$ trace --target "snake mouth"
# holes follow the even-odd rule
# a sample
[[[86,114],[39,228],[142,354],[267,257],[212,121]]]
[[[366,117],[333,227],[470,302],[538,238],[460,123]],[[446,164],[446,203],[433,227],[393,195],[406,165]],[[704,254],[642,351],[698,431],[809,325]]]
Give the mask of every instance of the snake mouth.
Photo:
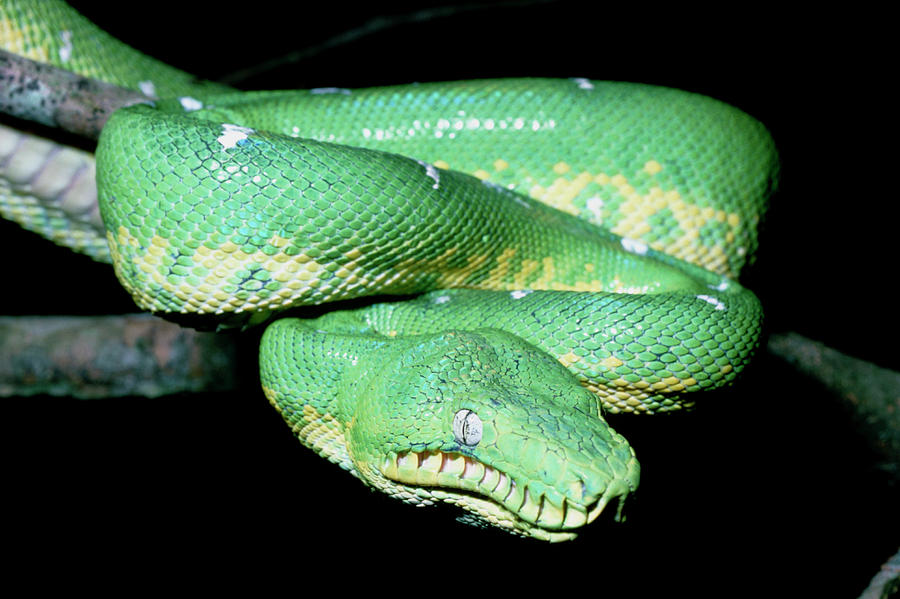
[[[406,491],[416,496],[415,503],[431,505],[435,499],[457,505],[473,513],[479,520],[508,529],[512,532],[554,541],[570,539],[575,536],[571,531],[592,522],[601,514],[612,495],[605,493],[585,503],[580,503],[564,496],[560,501],[553,501],[547,495],[534,492],[529,486],[506,473],[469,456],[454,452],[432,451],[406,451],[386,456],[381,468],[382,475],[392,481],[411,488]],[[574,486],[583,490],[584,483],[577,480]]]

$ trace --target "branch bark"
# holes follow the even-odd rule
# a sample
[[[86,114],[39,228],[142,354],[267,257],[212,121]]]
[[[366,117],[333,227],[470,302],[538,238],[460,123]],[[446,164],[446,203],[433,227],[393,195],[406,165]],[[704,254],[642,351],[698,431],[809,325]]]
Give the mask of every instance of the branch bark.
[[[767,348],[771,354],[789,363],[793,368],[824,386],[843,401],[857,428],[865,437],[873,448],[887,460],[886,466],[895,477],[900,477],[900,373],[870,363],[847,355],[795,333],[784,333],[770,337]]]
[[[51,316],[0,317],[0,397],[44,395],[65,396],[85,399],[135,396],[156,397],[178,393],[231,390],[236,387],[237,345],[233,334],[205,333],[182,327],[148,314],[79,317]]]
[[[896,598],[900,592],[900,549],[881,567],[879,572],[875,575],[866,590],[860,595],[859,599],[887,599]]]
[[[97,139],[102,128],[109,117],[118,108],[137,103],[148,103],[150,99],[138,92],[81,76],[53,66],[36,62],[0,49],[0,111],[22,119],[53,127],[57,127],[80,136]]]

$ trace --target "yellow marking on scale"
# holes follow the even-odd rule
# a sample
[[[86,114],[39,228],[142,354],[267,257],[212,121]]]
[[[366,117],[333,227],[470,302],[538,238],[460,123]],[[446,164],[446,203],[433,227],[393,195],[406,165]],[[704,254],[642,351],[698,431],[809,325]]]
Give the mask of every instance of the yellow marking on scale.
[[[150,281],[183,303],[182,311],[209,312],[217,313],[255,309],[273,309],[300,302],[317,293],[327,298],[342,297],[347,289],[359,284],[361,276],[356,258],[362,255],[357,249],[346,253],[347,261],[332,273],[304,252],[292,255],[283,252],[289,246],[292,240],[274,236],[266,243],[280,251],[269,255],[261,249],[248,253],[232,242],[225,242],[214,248],[201,244],[191,258],[193,266],[187,268],[192,272],[186,277],[196,277],[200,282],[187,285],[187,281],[174,283],[163,261],[169,250],[169,241],[159,236],[152,237],[146,251],[139,251],[139,242],[125,227],[120,226],[115,234],[108,233],[110,252],[116,261],[131,262],[146,280]],[[269,289],[267,298],[251,291],[248,297],[240,298],[232,291],[238,271],[259,269],[268,272],[268,279],[282,284],[279,288]],[[140,291],[136,294],[144,298],[143,307],[158,307],[153,298],[145,297]],[[133,290],[135,283],[125,281],[126,287]]]
[[[535,197],[544,203],[559,210],[576,215],[580,213],[581,209],[574,204],[574,200],[589,184],[593,182],[594,178],[590,173],[582,172],[571,180],[564,177],[559,177],[553,181],[548,188],[540,190],[540,197]]]
[[[595,176],[593,181],[601,185],[612,185],[623,200],[616,211],[623,216],[612,228],[613,233],[632,239],[643,239],[653,231],[650,218],[667,208],[682,234],[673,240],[650,242],[651,247],[721,274],[728,274],[728,259],[724,246],[704,246],[700,240],[699,232],[708,222],[725,222],[734,230],[741,223],[739,215],[687,202],[676,189],[665,190],[658,186],[653,186],[644,194],[638,193],[625,175],[620,173],[610,177],[604,174]],[[654,161],[648,161],[643,170],[649,174],[656,174],[662,170],[662,165]],[[726,233],[726,243],[732,243],[736,236],[733,230]]]
[[[153,235],[150,241],[151,245],[148,249],[148,253],[152,255],[155,259],[166,254],[170,246],[169,240],[161,237],[158,235]],[[156,259],[152,263],[157,264],[160,262]]]
[[[581,381],[582,386],[595,395],[599,400],[602,409],[613,413],[630,412],[648,412],[650,409],[643,401],[649,398],[650,394],[641,390],[623,391],[621,388],[613,389],[608,385],[590,381]]]
[[[502,159],[498,159],[494,161],[493,166],[495,171],[500,172],[508,168],[510,163]]]
[[[26,42],[29,37],[38,37],[30,35],[32,27],[27,25],[23,28],[6,17],[0,20],[0,47],[12,53],[20,55],[39,62],[49,62],[50,52],[46,45],[27,45]]]
[[[547,282],[543,284],[546,284],[554,281],[556,277],[555,264],[554,260],[552,256],[547,256],[542,259],[543,273],[543,277]]]
[[[435,277],[434,285],[442,287],[453,287],[468,284],[470,276],[493,257],[489,254],[478,254],[465,256],[465,264],[453,266],[449,262],[461,249],[457,246],[447,247],[440,255],[430,259],[411,257],[396,265],[390,274],[386,275],[380,283],[384,288],[390,288],[396,284],[403,288],[405,283],[426,277]]]
[[[353,248],[344,254],[347,259],[351,260],[355,260],[362,256],[362,251],[357,248]]]
[[[552,169],[555,173],[559,175],[563,175],[567,173],[571,170],[571,166],[565,162],[562,161],[555,164]]]
[[[529,190],[528,195],[534,199],[538,200],[543,202],[543,198],[546,193],[546,189],[542,186],[538,184],[534,184]]]
[[[509,275],[511,259],[515,256],[517,250],[514,248],[505,248],[496,259],[498,265],[490,271],[489,279],[493,281],[502,282],[506,281]]]
[[[611,282],[595,279],[577,279],[571,283],[567,283],[556,280],[558,275],[556,265],[553,258],[548,256],[539,261],[531,259],[523,259],[519,265],[519,271],[513,274],[511,281],[498,281],[498,285],[507,290],[516,290],[526,288],[537,290],[577,291],[584,292],[608,291],[617,289],[619,285],[615,281]],[[575,275],[583,274],[575,271]]]
[[[539,267],[539,263],[535,260],[529,259],[524,259],[521,263],[519,272],[514,275],[513,285],[517,288],[522,289],[528,286],[526,282],[530,277]]]
[[[324,457],[336,463],[344,465],[349,464],[349,457],[346,450],[345,427],[330,414],[319,412],[310,404],[304,404],[298,420],[288,416],[285,420],[291,423],[293,431],[302,442]],[[272,405],[278,412],[283,414],[283,408],[276,390],[263,386],[264,394]]]
[[[601,361],[600,363],[610,369],[614,369],[620,367],[625,363],[623,361],[613,356],[609,356]]]
[[[127,245],[135,248],[139,246],[137,239],[133,236],[130,233],[124,226],[119,226],[115,236],[109,231],[107,235],[115,244],[123,246]]]
[[[613,227],[613,232],[632,239],[645,239],[654,231],[649,219],[668,207],[677,226],[684,233],[673,241],[659,240],[649,243],[653,248],[702,265],[721,274],[728,274],[728,260],[723,246],[707,247],[700,242],[699,230],[709,222],[723,222],[736,229],[740,219],[738,215],[685,202],[677,190],[665,190],[656,184],[643,194],[638,192],[624,173],[615,174],[582,172],[571,179],[571,166],[561,161],[552,167],[553,172],[560,176],[553,180],[547,188],[537,184],[530,189],[529,194],[534,198],[561,211],[579,216],[585,209],[575,203],[589,185],[612,186],[621,201],[613,210],[623,216]],[[652,176],[664,171],[664,166],[655,160],[649,160],[642,166],[641,173]],[[735,233],[729,230],[725,235],[725,243],[734,243]]]
[[[613,413],[628,412],[647,412],[653,410],[652,406],[655,401],[647,402],[650,398],[659,393],[678,393],[697,384],[697,380],[691,377],[681,380],[673,375],[652,383],[642,380],[631,383],[620,377],[602,383],[592,379],[585,379],[579,376],[579,381],[583,387],[592,393],[598,398],[603,409]],[[600,363],[612,368],[623,363],[611,355]],[[559,361],[568,368],[568,361],[560,357]],[[577,369],[571,369],[577,375]]]
[[[450,166],[446,161],[442,160],[437,160],[433,162],[433,166],[445,170],[449,170]]]
[[[644,165],[642,170],[649,175],[653,175],[657,174],[663,170],[663,166],[655,160],[648,160]]]
[[[558,360],[561,364],[567,368],[571,367],[574,363],[578,362],[581,358],[577,355],[570,351],[565,354],[558,356]]]

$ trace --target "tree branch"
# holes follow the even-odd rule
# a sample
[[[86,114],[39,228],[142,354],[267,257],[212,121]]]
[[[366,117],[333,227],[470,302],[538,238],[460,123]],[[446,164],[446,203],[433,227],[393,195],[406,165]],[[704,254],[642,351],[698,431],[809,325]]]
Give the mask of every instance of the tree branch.
[[[520,0],[513,2],[451,4],[444,6],[431,7],[391,16],[377,15],[359,26],[346,30],[319,43],[255,65],[249,68],[234,70],[219,81],[227,85],[238,85],[253,77],[261,76],[291,64],[298,63],[332,49],[347,45],[367,37],[383,33],[388,30],[417,23],[430,23],[443,18],[454,17],[473,12],[545,4],[553,0]]]
[[[900,594],[900,549],[881,567],[879,572],[875,575],[866,590],[860,595],[859,599],[889,599],[896,597]]]
[[[231,390],[236,387],[237,355],[235,337],[228,334],[198,332],[146,314],[133,315],[69,317],[61,316],[34,316],[0,317],[0,397],[43,395],[66,396],[85,399],[136,396],[155,397],[177,393]]]
[[[118,108],[137,103],[146,103],[150,100],[141,93],[78,75],[50,65],[39,63],[0,49],[0,111],[22,119],[53,127],[57,127],[80,136],[96,139],[109,116]]]
[[[843,400],[848,411],[852,414],[855,424],[876,451],[888,460],[887,466],[895,477],[900,476],[900,373],[843,354],[818,342],[806,338],[796,333],[785,333],[771,336],[766,349],[773,355],[788,362],[794,369],[818,382]]]

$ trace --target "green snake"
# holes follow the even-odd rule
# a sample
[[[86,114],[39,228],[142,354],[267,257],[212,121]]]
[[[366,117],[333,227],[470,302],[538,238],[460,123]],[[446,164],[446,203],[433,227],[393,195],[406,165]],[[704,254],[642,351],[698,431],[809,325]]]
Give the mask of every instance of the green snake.
[[[261,323],[288,309],[354,299],[353,306],[312,319],[282,317],[268,324],[260,345],[260,372],[264,393],[302,442],[373,487],[414,504],[452,503],[464,509],[472,521],[493,524],[514,533],[552,541],[570,539],[615,499],[621,503],[638,486],[639,466],[631,447],[603,418],[604,412],[665,412],[691,405],[696,391],[729,385],[751,358],[760,334],[761,308],[755,296],[736,281],[755,251],[759,221],[776,183],[778,163],[774,144],[762,124],[730,106],[696,94],[644,85],[586,80],[510,79],[421,84],[361,90],[329,89],[243,93],[200,83],[125,46],[58,2],[5,2],[0,10],[0,40],[6,50],[143,92],[155,102],[119,109],[106,124],[96,150],[96,181],[104,231],[67,223],[36,197],[36,173],[55,159],[15,168],[14,143],[0,141],[2,215],[115,266],[116,275],[141,308],[167,316],[194,314],[228,325]],[[57,232],[67,226],[75,241]]]

